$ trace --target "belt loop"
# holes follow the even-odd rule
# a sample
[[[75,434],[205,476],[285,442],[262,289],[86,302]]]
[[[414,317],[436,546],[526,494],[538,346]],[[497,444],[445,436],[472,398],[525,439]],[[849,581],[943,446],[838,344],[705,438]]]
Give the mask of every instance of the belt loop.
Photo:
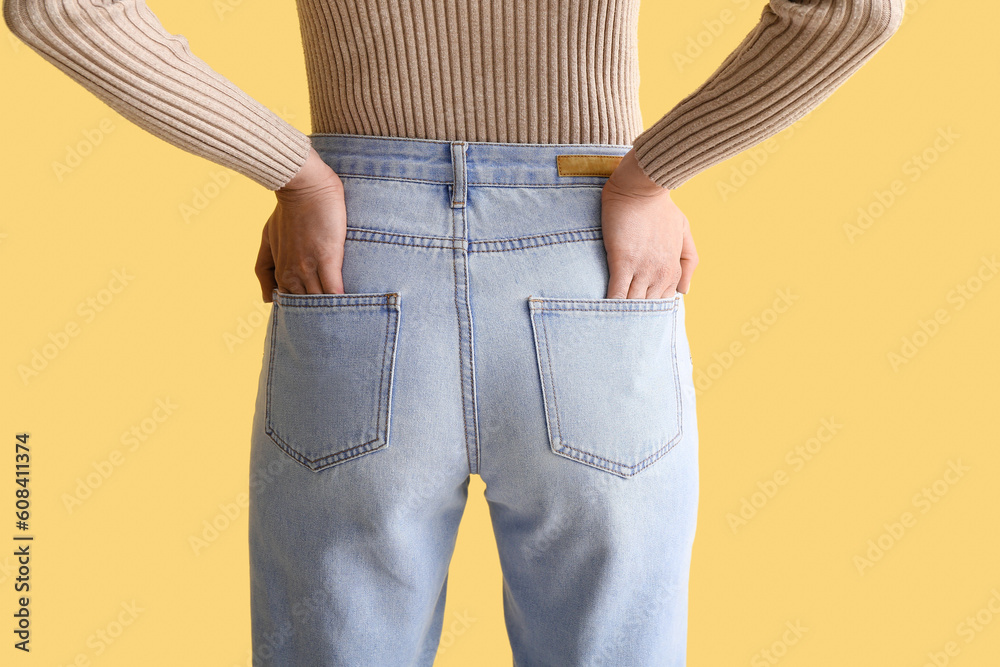
[[[453,172],[452,195],[452,208],[465,208],[467,191],[466,168],[466,154],[468,143],[464,141],[455,141],[451,143],[451,152]]]

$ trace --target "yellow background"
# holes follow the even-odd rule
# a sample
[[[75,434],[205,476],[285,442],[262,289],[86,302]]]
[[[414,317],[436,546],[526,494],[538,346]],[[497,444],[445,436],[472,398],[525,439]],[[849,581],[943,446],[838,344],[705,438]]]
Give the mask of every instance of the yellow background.
[[[694,177],[673,194],[692,225],[701,258],[687,301],[688,329],[696,372],[705,374],[699,399],[701,500],[690,587],[689,665],[925,665],[936,652],[938,664],[983,667],[1000,664],[1000,618],[987,607],[1000,585],[998,406],[1000,281],[981,262],[1000,253],[996,208],[996,93],[1000,12],[994,4],[909,0],[909,16],[886,47],[802,122],[775,136],[756,169],[748,151]],[[263,341],[262,304],[252,265],[274,195],[248,179],[174,147],[131,124],[4,31],[0,45],[3,144],[0,264],[5,291],[0,426],[3,441],[2,554],[13,552],[13,437],[19,430],[32,433],[32,653],[12,650],[13,555],[0,556],[1,663],[67,665],[82,655],[94,665],[250,665],[246,511],[196,556],[188,539],[247,490],[249,433]],[[307,90],[293,2],[231,2],[220,19],[219,4],[149,1],[167,29],[186,36],[196,54],[303,131],[309,131]],[[647,2],[641,10],[642,109],[647,127],[705,79],[757,21],[764,1]],[[502,618],[500,573],[480,480],[475,476],[452,567],[439,666],[508,666],[511,660]],[[16,369],[73,321],[81,329],[37,377],[24,384]],[[81,165],[58,181],[51,165],[100,124],[114,127]],[[674,57],[727,8],[734,18],[693,61],[680,67]],[[103,310],[87,321],[77,305],[107,287],[116,268],[135,276]],[[158,398],[178,407],[134,451],[120,442],[121,434],[153,417]],[[89,497],[68,511],[64,499],[118,449],[123,457]],[[891,190],[897,179],[900,193],[852,243],[844,228]],[[231,178],[188,223],[180,212],[222,172]],[[142,610],[109,646],[96,638],[120,616],[125,603]],[[908,362],[893,368],[888,355],[904,350],[903,337],[921,344]],[[819,433],[825,441],[803,466],[793,452]],[[237,335],[241,319],[256,323],[249,338],[229,349],[224,335]],[[744,499],[759,504],[755,516],[732,529]],[[783,312],[770,311],[781,289],[797,297]],[[751,175],[734,191],[719,190],[735,172]],[[979,290],[959,307],[955,289],[962,283]],[[889,548],[865,567],[870,540]],[[927,170],[914,169],[913,157],[926,153]],[[824,418],[840,425],[832,436],[821,428]],[[806,630],[798,638],[784,630],[797,623]]]

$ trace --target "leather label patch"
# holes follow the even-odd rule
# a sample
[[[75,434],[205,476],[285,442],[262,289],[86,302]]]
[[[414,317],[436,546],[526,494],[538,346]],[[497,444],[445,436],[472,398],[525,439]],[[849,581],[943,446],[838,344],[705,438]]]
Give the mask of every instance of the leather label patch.
[[[556,159],[559,176],[601,176],[606,177],[610,176],[621,160],[623,156],[609,155],[566,154],[568,155],[557,155]]]

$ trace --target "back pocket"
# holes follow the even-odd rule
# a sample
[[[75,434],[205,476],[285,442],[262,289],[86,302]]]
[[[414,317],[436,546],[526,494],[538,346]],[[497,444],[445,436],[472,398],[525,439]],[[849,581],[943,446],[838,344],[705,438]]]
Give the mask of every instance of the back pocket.
[[[274,443],[302,465],[315,472],[388,446],[392,390],[400,312],[400,294],[394,293],[298,295],[274,291],[266,401],[265,430]]]
[[[633,476],[663,456],[682,437],[682,406],[676,350],[677,298],[655,299],[586,299],[527,297],[542,388],[550,447],[554,453],[623,477]]]

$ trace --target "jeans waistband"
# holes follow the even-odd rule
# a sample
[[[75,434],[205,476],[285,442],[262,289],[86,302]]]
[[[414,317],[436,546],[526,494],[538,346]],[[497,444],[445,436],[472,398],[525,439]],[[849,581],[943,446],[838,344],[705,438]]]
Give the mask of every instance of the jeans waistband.
[[[457,199],[467,186],[536,186],[603,185],[608,175],[578,175],[563,169],[561,174],[557,157],[563,155],[624,156],[632,145],[607,144],[513,143],[421,139],[357,134],[314,133],[309,135],[313,146],[337,174],[386,178],[453,185]]]

